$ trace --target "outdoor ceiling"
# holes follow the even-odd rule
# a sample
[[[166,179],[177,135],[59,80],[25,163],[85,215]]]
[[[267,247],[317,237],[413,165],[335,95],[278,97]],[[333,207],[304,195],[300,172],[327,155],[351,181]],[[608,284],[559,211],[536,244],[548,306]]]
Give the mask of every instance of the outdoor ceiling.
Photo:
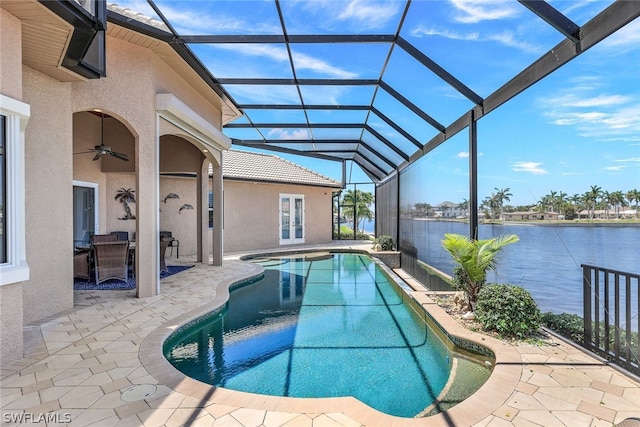
[[[357,163],[373,181],[380,181],[460,131],[638,16],[640,12],[639,2],[522,0],[518,2],[442,0],[426,1],[294,1],[148,0],[148,5],[137,2],[129,6],[164,23],[173,36],[171,43],[187,47],[245,115],[223,127],[235,145]]]

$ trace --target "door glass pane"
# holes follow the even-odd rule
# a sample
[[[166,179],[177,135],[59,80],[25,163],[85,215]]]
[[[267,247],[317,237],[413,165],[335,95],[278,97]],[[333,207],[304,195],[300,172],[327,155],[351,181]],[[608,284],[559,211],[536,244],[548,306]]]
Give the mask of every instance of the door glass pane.
[[[0,116],[0,263],[4,263],[8,262],[7,251],[7,232],[6,227],[7,223],[6,219],[5,210],[7,200],[6,171],[5,141],[5,116]]]
[[[303,238],[303,222],[302,218],[303,214],[303,200],[300,198],[295,198],[295,238],[299,239]]]
[[[290,197],[283,197],[281,200],[281,239],[290,239]]]
[[[74,186],[73,189],[74,235],[74,245],[79,246],[89,243],[89,236],[95,233],[95,209],[94,188]]]

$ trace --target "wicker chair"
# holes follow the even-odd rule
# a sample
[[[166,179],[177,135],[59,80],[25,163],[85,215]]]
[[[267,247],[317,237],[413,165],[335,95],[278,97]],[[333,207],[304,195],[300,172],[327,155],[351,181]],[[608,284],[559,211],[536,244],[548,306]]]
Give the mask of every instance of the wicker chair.
[[[175,239],[172,235],[172,231],[160,231],[160,236],[161,240],[167,240],[169,241],[168,245],[171,249],[171,256],[174,246],[176,249],[176,258],[179,258],[179,240]]]
[[[112,231],[111,233],[112,235],[116,235],[118,236],[118,240],[124,241],[125,240],[129,240],[129,233],[126,231]]]
[[[171,244],[172,240],[170,239],[164,238],[160,240],[160,269],[161,273],[163,271],[168,272],[168,267],[167,269],[165,257],[167,248]]]
[[[91,238],[91,243],[92,247],[95,243],[109,242],[113,242],[118,240],[118,235],[114,234],[99,234],[97,235],[92,235]]]
[[[110,279],[116,279],[126,281],[128,280],[128,269],[129,241],[116,241],[109,242],[96,242],[93,246],[94,250],[95,276],[96,285]]]
[[[85,279],[89,280],[91,278],[90,273],[90,251],[85,251],[74,254],[74,277],[79,278]]]

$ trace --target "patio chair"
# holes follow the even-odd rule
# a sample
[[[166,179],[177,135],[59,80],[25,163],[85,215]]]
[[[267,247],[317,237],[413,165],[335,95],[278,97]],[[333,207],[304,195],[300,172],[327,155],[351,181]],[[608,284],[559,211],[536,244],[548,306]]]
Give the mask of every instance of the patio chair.
[[[129,240],[129,233],[125,231],[112,231],[111,233],[112,235],[116,235],[118,236],[118,240],[122,241]]]
[[[167,247],[171,244],[171,240],[167,238],[161,238],[160,243],[160,269],[161,273],[163,271],[168,272],[168,267],[167,269],[165,257]]]
[[[126,281],[128,280],[128,269],[129,241],[113,241],[111,242],[98,242],[94,243],[94,251],[95,275],[96,285],[110,279],[116,279]]]
[[[168,245],[171,249],[171,256],[174,246],[176,249],[176,257],[179,258],[179,240],[175,239],[172,235],[172,231],[160,231],[160,238],[169,240],[169,244]]]
[[[118,240],[118,236],[113,234],[99,234],[97,235],[92,235],[91,238],[91,243],[92,247],[95,243],[112,242],[116,241]]]
[[[90,273],[90,251],[83,251],[85,252],[80,252],[74,255],[74,278],[80,278],[89,280],[91,278]]]

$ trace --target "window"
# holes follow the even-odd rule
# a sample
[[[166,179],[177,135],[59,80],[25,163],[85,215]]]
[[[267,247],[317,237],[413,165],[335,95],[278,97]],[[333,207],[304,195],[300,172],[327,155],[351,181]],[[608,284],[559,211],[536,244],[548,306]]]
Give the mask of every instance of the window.
[[[9,97],[0,94],[0,201],[1,205],[0,210],[0,285],[8,284],[28,280],[29,276],[29,269],[26,261],[25,238],[25,210],[24,145],[25,129],[30,113],[29,105]]]

